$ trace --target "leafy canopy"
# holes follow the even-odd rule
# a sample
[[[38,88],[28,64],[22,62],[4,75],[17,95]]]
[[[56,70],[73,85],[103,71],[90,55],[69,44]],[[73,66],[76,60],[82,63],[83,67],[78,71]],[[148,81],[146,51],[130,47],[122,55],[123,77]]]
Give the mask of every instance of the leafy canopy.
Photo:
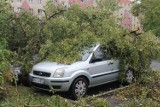
[[[152,31],[156,36],[160,37],[160,17],[159,19],[160,13],[160,4],[159,0],[141,0],[141,3],[138,4],[136,3],[132,10],[132,12],[135,16],[139,16],[142,23],[143,27],[145,31]]]
[[[72,5],[71,7],[67,8],[59,5],[57,6],[49,2],[44,11],[46,15],[40,19],[33,15],[25,11],[20,12],[18,16],[8,9],[4,12],[3,10],[0,14],[0,22],[2,23],[0,27],[0,38],[1,50],[6,50],[7,52],[16,53],[16,57],[11,57],[4,53],[0,55],[5,61],[6,65],[19,63],[23,67],[23,71],[26,73],[30,72],[33,65],[38,62],[43,61],[51,61],[70,64],[79,59],[80,58],[80,54],[85,48],[89,47],[97,42],[102,44],[107,54],[111,54],[113,59],[119,59],[120,61],[122,74],[120,79],[124,80],[126,70],[129,68],[135,69],[133,70],[137,80],[143,79],[147,74],[150,70],[149,65],[151,60],[155,58],[159,55],[159,50],[160,40],[156,37],[150,32],[146,32],[140,35],[131,34],[122,28],[115,19],[114,12],[118,7],[115,1],[107,0],[100,0],[97,8],[93,7],[88,7],[84,9],[81,8],[77,5]],[[4,4],[0,1],[1,9],[6,9]],[[0,66],[3,66],[3,62],[0,62]],[[5,68],[10,68],[9,66]],[[4,72],[6,70],[1,70]]]
[[[99,7],[97,8],[93,7],[89,7],[85,9],[82,8],[77,5],[73,5],[69,8],[60,7],[56,7],[57,11],[55,11],[55,7],[54,4],[49,4],[47,8],[45,9],[46,17],[41,22],[45,22],[42,29],[45,34],[47,38],[47,41],[43,44],[41,49],[40,50],[40,54],[42,59],[45,57],[47,60],[65,63],[71,63],[78,59],[79,59],[79,53],[86,47],[97,42],[104,42],[105,40],[110,38],[110,36],[115,35],[123,34],[124,30],[116,23],[113,13],[114,11],[117,7],[116,3],[113,1],[107,1],[109,0],[100,2]],[[53,16],[57,13],[60,13],[55,17]],[[60,12],[63,10],[63,13]]]
[[[106,51],[106,55],[111,53],[112,59],[119,59],[121,66],[121,74],[120,78],[123,82],[125,80],[125,76],[127,69],[134,69],[135,81],[140,80],[144,80],[148,76],[148,72],[150,72],[150,63],[152,59],[158,57],[159,53],[159,48],[160,42],[158,38],[150,32],[146,32],[139,35],[130,33],[118,25],[113,14],[114,10],[118,8],[114,1],[104,1],[99,1],[99,6],[96,10],[94,7],[90,7],[83,9],[76,5],[71,6],[70,8],[66,9],[62,7],[57,7],[57,11],[54,10],[52,4],[48,7],[45,12],[48,13],[46,17],[54,15],[48,15],[50,14],[57,13],[58,11],[65,10],[59,14],[55,17],[53,17],[48,20],[44,18],[46,22],[43,28],[43,32],[46,32],[47,40],[42,46],[39,53],[41,60],[54,61],[62,63],[68,63],[70,64],[79,59],[79,54],[85,47],[89,47],[92,44],[97,43],[101,43]]]

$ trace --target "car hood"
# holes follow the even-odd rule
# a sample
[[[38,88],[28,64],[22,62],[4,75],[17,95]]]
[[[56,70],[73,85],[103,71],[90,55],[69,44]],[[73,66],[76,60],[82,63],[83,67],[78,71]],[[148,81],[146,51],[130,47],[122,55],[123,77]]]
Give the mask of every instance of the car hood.
[[[74,71],[86,68],[87,65],[86,64],[84,61],[80,61],[76,62],[72,64],[68,67],[69,72],[70,71],[74,70]]]
[[[78,62],[74,62],[74,63],[70,65],[73,66],[78,66],[85,61],[76,61]]]
[[[70,65],[55,63],[57,62],[41,62],[33,66],[33,70],[38,71],[48,72],[53,73],[56,69],[60,68],[64,68],[69,66]]]

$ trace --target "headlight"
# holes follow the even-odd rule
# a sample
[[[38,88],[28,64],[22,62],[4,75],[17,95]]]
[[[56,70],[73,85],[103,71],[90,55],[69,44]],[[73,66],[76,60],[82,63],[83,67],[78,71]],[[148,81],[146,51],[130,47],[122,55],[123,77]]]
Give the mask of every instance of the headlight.
[[[57,69],[54,74],[54,77],[57,78],[63,77],[65,70],[64,68],[59,68],[61,69]]]

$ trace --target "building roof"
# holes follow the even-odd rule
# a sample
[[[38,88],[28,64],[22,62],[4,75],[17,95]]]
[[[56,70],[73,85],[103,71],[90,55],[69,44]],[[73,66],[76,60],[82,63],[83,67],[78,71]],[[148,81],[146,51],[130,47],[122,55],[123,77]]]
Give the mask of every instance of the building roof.
[[[25,10],[29,10],[30,8],[30,7],[27,0],[25,0],[22,4],[21,8]]]

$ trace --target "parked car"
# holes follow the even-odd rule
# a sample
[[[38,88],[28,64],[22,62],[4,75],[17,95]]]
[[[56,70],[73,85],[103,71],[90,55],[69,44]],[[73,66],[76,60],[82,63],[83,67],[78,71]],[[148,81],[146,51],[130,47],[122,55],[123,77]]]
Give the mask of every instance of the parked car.
[[[21,67],[15,67],[11,66],[11,72],[13,76],[13,79],[12,84],[20,84],[21,82],[21,75],[22,75],[21,71]]]
[[[114,60],[104,55],[104,51],[102,49],[100,44],[96,44],[91,48],[85,51],[84,55],[82,57],[81,61],[78,61],[70,65],[60,64],[59,64],[55,62],[42,62],[37,64],[33,66],[32,72],[29,75],[30,81],[32,86],[39,89],[44,90],[51,90],[56,91],[67,92],[67,91],[71,92],[74,99],[85,96],[88,88],[92,87],[111,82],[116,81],[118,80],[119,76],[119,60]],[[126,77],[127,81],[130,82],[133,80],[133,74],[131,70],[128,70]]]

